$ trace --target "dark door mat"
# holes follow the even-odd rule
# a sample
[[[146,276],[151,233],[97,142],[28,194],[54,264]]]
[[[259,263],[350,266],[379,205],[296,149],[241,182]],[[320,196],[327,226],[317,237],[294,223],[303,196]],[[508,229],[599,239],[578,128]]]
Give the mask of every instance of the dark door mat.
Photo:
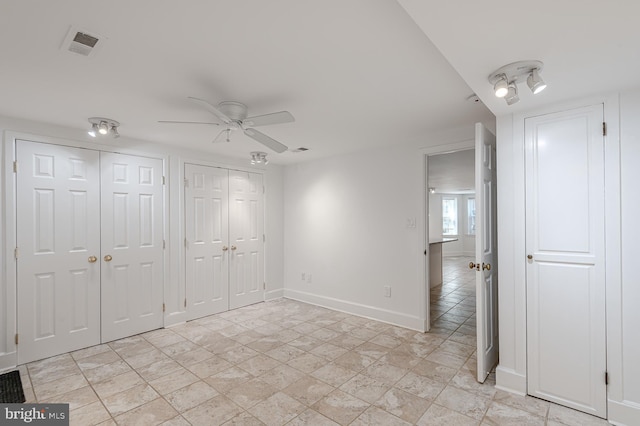
[[[15,370],[10,372],[0,375],[0,403],[24,403],[25,399],[20,374],[18,370]]]

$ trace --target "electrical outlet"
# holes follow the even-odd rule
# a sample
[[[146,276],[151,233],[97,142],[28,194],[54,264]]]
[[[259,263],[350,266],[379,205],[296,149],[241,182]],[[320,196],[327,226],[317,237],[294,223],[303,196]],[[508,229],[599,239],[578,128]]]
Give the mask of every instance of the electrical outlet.
[[[306,281],[307,277],[306,279],[307,274],[304,272],[302,272],[301,275],[301,279],[302,281]]]
[[[307,273],[306,276],[306,282],[310,284],[311,282],[312,284],[312,275],[311,273]]]
[[[385,286],[383,287],[384,291],[384,296],[387,297],[391,297],[391,286]]]

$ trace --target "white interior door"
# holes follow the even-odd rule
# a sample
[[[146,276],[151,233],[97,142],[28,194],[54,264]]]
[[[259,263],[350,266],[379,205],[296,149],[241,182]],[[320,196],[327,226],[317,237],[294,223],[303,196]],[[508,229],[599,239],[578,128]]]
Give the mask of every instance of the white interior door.
[[[263,301],[264,297],[264,244],[263,189],[262,175],[258,174],[236,171],[229,171],[229,226],[230,254],[230,291],[229,300],[231,309]]]
[[[18,254],[17,265],[18,331],[19,335],[18,358],[20,364],[100,343],[100,262],[95,261],[100,254],[99,154],[95,151],[26,141],[17,141],[17,240]]]
[[[479,122],[475,127],[475,179],[476,201],[476,312],[477,352],[477,378],[479,382],[484,382],[486,378],[498,361],[498,306],[497,242],[496,175],[496,137]]]
[[[229,186],[228,170],[219,168],[189,164],[185,164],[185,194],[186,276],[187,308],[189,319],[198,318],[229,310],[229,239],[228,228],[229,216],[228,212]]]
[[[163,322],[163,227],[162,160],[114,153],[101,153],[102,239],[102,341],[105,342],[162,327]]]
[[[527,368],[528,394],[601,417],[606,417],[606,388],[605,381],[606,361],[604,232],[604,138],[602,133],[603,105],[595,106],[525,119],[526,169],[527,325]]]

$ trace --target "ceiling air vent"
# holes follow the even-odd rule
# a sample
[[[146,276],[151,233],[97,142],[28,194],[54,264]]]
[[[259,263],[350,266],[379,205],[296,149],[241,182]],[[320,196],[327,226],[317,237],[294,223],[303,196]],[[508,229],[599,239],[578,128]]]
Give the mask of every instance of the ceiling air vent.
[[[101,46],[103,38],[95,34],[91,34],[86,31],[71,27],[67,35],[63,44],[62,49],[67,51],[85,56],[90,56]]]
[[[304,147],[301,147],[291,150],[291,152],[296,153],[304,152],[309,150],[309,149]]]

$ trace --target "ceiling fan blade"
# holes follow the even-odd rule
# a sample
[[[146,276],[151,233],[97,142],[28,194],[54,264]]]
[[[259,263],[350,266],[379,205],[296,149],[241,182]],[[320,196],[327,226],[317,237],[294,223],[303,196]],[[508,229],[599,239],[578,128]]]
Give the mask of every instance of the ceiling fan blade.
[[[196,102],[205,107],[209,111],[225,123],[228,124],[233,121],[223,113],[216,107],[212,105],[212,104],[205,100],[193,97],[188,98]]]
[[[272,113],[246,118],[242,123],[248,127],[251,127],[267,125],[294,122],[295,120],[293,116],[290,112],[286,111],[282,111],[278,112]]]
[[[220,125],[220,123],[210,122],[204,122],[184,121],[163,120],[159,120],[158,122],[160,123],[167,124],[194,124],[215,125]]]
[[[255,140],[269,148],[278,153],[282,153],[288,149],[288,147],[279,142],[272,138],[252,128],[247,128],[249,129],[244,129],[244,133]]]
[[[211,143],[229,142],[230,130],[231,129],[222,129],[214,139]]]

